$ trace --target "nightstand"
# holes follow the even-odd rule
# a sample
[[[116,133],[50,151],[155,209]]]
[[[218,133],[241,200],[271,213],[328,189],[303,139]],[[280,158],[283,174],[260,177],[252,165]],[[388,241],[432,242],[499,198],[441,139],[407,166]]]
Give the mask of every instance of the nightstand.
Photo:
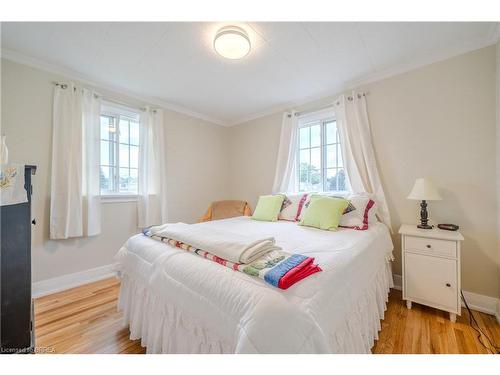
[[[412,302],[418,303],[450,312],[450,321],[455,322],[457,314],[461,315],[461,302],[460,295],[461,289],[460,268],[460,245],[464,238],[458,231],[447,231],[436,228],[430,229],[420,229],[415,225],[403,224],[399,231],[402,237],[402,262],[403,272],[402,279],[403,299],[406,300],[407,308],[411,310]]]

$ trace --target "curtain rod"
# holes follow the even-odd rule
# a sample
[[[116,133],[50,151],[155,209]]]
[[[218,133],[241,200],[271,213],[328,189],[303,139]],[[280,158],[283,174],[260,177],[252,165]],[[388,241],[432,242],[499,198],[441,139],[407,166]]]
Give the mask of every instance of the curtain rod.
[[[97,93],[93,94],[96,98],[100,98],[106,101],[111,102],[115,104],[123,105],[132,108],[137,109],[144,112],[148,109],[147,108],[138,106],[137,105],[133,105],[129,103],[106,97],[101,94]],[[69,84],[57,82],[53,82],[54,85],[57,86],[61,87],[63,89],[67,89]],[[151,109],[151,112],[156,113],[156,109]]]
[[[321,107],[303,111],[299,112],[295,112],[295,116],[298,117],[311,113],[327,109],[329,108],[333,108],[335,105],[339,105],[341,103],[338,101],[333,104],[330,104],[326,106]],[[361,93],[357,93],[357,95],[358,99],[359,99],[368,95],[368,92],[363,92]],[[348,101],[352,101],[354,98],[350,95],[346,97]],[[291,117],[291,114],[289,114],[288,117]]]
[[[330,108],[332,108],[335,106],[332,104],[325,106],[309,110],[299,112],[295,112],[295,116],[298,117],[311,113],[312,113]],[[291,117],[291,115],[288,116]]]

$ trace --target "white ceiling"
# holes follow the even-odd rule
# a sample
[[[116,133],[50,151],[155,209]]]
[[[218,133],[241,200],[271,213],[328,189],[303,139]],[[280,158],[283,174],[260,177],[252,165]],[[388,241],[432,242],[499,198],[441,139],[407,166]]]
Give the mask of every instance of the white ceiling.
[[[493,43],[497,30],[496,23],[313,23],[231,23],[243,27],[249,34],[252,44],[252,53],[242,60],[227,60],[217,55],[212,47],[214,33],[225,24],[215,23],[2,23],[2,51],[6,57],[14,54],[36,59],[48,64],[78,73],[80,77],[172,104],[224,125],[230,125],[251,118],[339,92],[363,80],[371,79],[455,55]]]

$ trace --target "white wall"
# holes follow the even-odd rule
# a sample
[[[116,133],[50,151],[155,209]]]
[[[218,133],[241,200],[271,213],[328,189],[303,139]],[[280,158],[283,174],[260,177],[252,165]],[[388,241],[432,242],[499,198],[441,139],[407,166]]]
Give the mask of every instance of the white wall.
[[[500,324],[500,39],[496,45],[496,166],[497,188],[497,247],[496,245],[497,253],[498,265],[499,291],[497,307],[497,319]]]
[[[495,130],[495,54],[500,55],[499,46],[486,48],[361,87],[368,92],[368,105],[376,153],[396,232],[400,223],[418,221],[418,203],[404,199],[417,176],[431,175],[442,188],[444,201],[430,203],[430,216],[437,222],[456,222],[466,238],[463,248],[463,285],[465,290],[496,297],[500,296],[499,268],[500,264],[497,230],[500,226],[500,209],[494,203],[500,200],[500,179],[496,178],[500,162],[500,123]],[[6,134],[12,161],[39,165],[34,181],[33,214],[39,224],[33,229],[33,280],[38,281],[112,263],[114,254],[125,240],[137,231],[136,203],[108,203],[103,205],[103,233],[98,237],[50,242],[48,235],[53,82],[65,78],[2,59],[2,132]],[[166,111],[165,116],[169,185],[169,220],[193,222],[201,216],[210,201],[232,197],[247,200],[254,206],[259,195],[269,193],[272,186],[281,122],[281,112],[228,129],[172,111]],[[396,261],[394,272],[401,273],[399,236],[394,235]],[[298,110],[317,107],[332,101],[332,97],[300,106]],[[106,95],[134,102],[117,94],[98,90]]]
[[[197,222],[201,218],[212,201],[226,199],[229,193],[228,183],[229,179],[228,161],[229,157],[228,148],[229,136],[227,128],[177,113],[170,111],[165,111],[165,121],[167,142],[168,196],[169,221],[183,221],[189,223]]]
[[[276,113],[276,114],[260,118],[241,125],[230,128],[230,140],[229,149],[230,157],[229,161],[230,179],[229,185],[231,197],[235,199],[247,200],[254,209],[259,195],[269,194],[272,188],[274,177],[277,154],[277,150],[279,143],[282,117],[282,113]]]
[[[96,237],[54,241],[49,240],[50,177],[51,152],[53,81],[62,81],[66,78],[2,59],[1,86],[1,97],[2,110],[1,117],[2,133],[6,133],[11,161],[38,165],[37,173],[34,177],[33,214],[37,221],[32,233],[32,270],[34,282],[114,263],[113,257],[125,240],[137,232],[136,202],[103,204],[103,221],[102,234]],[[166,110],[165,115],[168,179],[168,196],[169,220],[176,221],[194,222],[202,215],[210,202],[228,196],[228,130],[220,126],[174,112]],[[98,90],[105,95],[138,104],[142,104],[114,93]]]
[[[367,99],[376,156],[391,213],[395,234],[401,223],[417,223],[419,216],[418,203],[406,199],[416,177],[432,176],[440,187],[444,201],[429,203],[430,217],[436,222],[450,222],[459,224],[466,239],[463,244],[462,263],[462,282],[465,290],[495,297],[500,295],[498,276],[496,187],[495,142],[495,46],[479,50],[370,84],[358,88],[369,93]],[[279,138],[281,117],[280,113],[258,119],[230,128],[230,170],[231,180],[230,191],[232,196],[249,200],[254,206],[259,195],[271,192]],[[396,248],[394,273],[401,274],[400,239],[396,233],[393,237]],[[317,107],[333,101],[333,97],[300,106],[299,110]]]

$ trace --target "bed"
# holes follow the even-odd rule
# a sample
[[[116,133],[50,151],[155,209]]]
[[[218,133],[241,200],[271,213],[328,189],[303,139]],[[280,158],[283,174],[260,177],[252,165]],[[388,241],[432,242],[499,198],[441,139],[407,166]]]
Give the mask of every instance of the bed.
[[[208,222],[202,224],[214,229],[274,237],[283,250],[314,257],[323,270],[284,290],[273,288],[258,278],[253,278],[141,234],[131,237],[120,250],[117,255],[122,280],[119,299],[119,309],[123,310],[125,322],[129,325],[132,339],[140,339],[148,353],[369,353],[378,334],[386,306],[389,290],[393,286],[391,268],[393,245],[387,227],[381,223],[371,224],[369,230],[361,231],[343,229],[333,232],[300,226],[292,222],[258,222],[246,216]]]

